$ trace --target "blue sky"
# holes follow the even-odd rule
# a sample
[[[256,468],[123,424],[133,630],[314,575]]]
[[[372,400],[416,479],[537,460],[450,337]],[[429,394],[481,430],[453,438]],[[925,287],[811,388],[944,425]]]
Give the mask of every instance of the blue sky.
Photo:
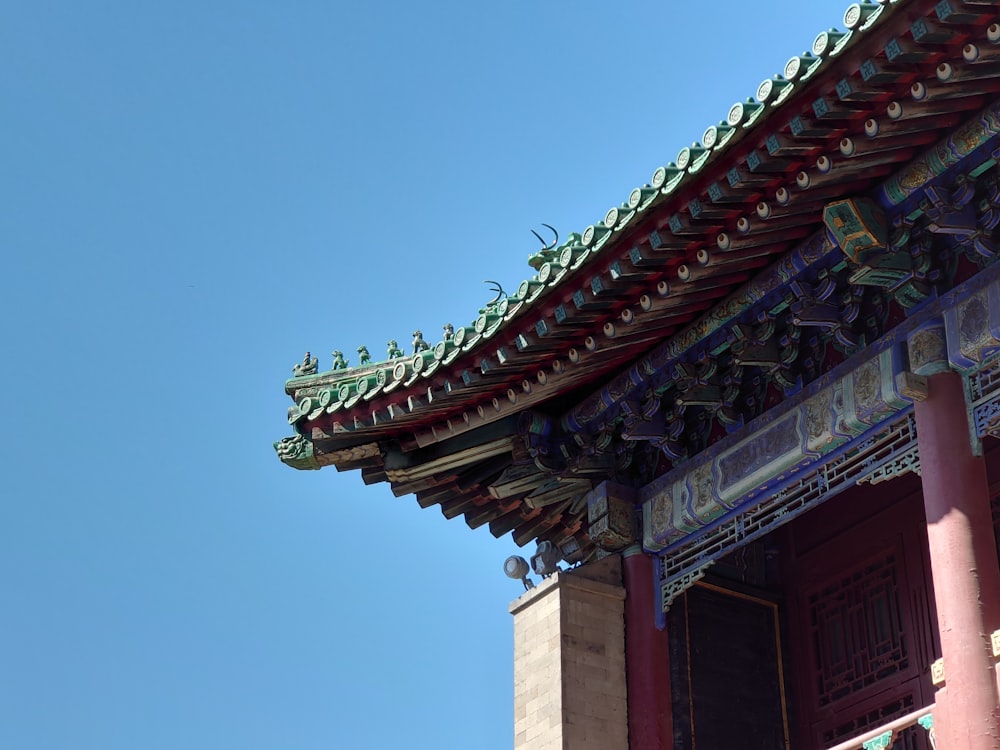
[[[366,344],[377,357],[390,337],[405,343],[419,326],[432,344],[447,321],[462,326],[492,295],[483,278],[513,289],[527,276],[539,223],[581,232],[693,141],[824,29],[841,24],[845,2],[753,3],[731,0],[710,3],[235,3],[8,3],[0,29],[0,248],[0,417],[0,748],[97,750],[177,748],[510,748],[512,741],[511,601],[521,588],[500,570],[515,545],[363,482],[357,473],[295,472],[277,462],[270,444],[288,433],[283,382],[308,348],[328,367],[330,351]]]

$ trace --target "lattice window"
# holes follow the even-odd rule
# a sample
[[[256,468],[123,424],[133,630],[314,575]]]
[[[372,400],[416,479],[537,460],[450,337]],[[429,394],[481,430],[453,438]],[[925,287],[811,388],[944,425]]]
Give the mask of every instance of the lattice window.
[[[895,554],[890,554],[831,580],[820,589],[813,592],[807,598],[812,642],[815,654],[818,707],[825,707],[869,689],[877,683],[908,669],[910,664],[898,591],[897,560]]]
[[[968,379],[969,398],[972,406],[972,417],[974,434],[980,439],[988,435],[1000,436],[1000,361],[994,360],[987,363],[979,370],[971,374]]]
[[[1000,361],[995,360],[985,364],[969,377],[969,388],[971,401],[974,405],[1000,394]]]

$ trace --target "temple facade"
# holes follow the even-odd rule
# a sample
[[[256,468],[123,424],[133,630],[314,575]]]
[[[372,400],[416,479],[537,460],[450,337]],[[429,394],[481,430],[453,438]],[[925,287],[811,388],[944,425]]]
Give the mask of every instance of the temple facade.
[[[515,746],[519,748],[871,749],[996,750],[1000,743],[1000,263],[1000,9],[995,0],[889,0],[851,5],[839,31],[824,32],[774,76],[592,226],[563,238],[541,232],[530,276],[509,296],[499,289],[468,325],[450,326],[434,345],[415,332],[411,353],[393,342],[380,362],[361,350],[355,367],[338,351],[329,371],[308,353],[287,382],[291,435],[274,444],[279,458],[293,468],[359,470],[366,483],[389,482],[394,493],[537,549],[531,561],[542,578],[511,606],[515,629]]]

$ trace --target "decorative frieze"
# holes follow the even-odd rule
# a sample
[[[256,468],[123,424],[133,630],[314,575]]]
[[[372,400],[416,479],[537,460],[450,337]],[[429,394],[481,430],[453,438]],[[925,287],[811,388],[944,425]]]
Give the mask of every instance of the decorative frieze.
[[[940,176],[1000,133],[1000,102],[996,102],[985,109],[977,116],[962,126],[952,135],[902,169],[897,175],[883,184],[878,191],[879,201],[886,206],[900,205],[912,194],[934,179]]]
[[[874,485],[910,473],[921,474],[918,446],[914,445],[903,453],[887,461],[881,462],[869,473],[856,479],[858,484],[866,483]]]
[[[907,342],[910,370],[918,375],[927,376],[941,372],[947,371],[949,367],[946,334],[943,323],[936,321],[926,326],[917,329],[908,336]]]
[[[677,540],[707,527],[720,518],[750,504],[799,471],[813,464],[852,440],[859,438],[909,407],[912,402],[899,390],[896,374],[905,369],[901,346],[893,346],[857,363],[838,378],[805,398],[794,401],[786,409],[776,409],[751,423],[737,434],[719,443],[701,457],[663,476],[641,491],[644,508],[644,545],[651,551],[662,550]]]
[[[774,529],[851,486],[874,467],[892,460],[915,445],[916,436],[912,415],[907,415],[882,427],[871,435],[827,455],[826,462],[791,475],[773,491],[758,497],[736,513],[731,514],[708,529],[676,541],[661,554],[659,566],[661,593],[664,599],[668,591],[673,598],[694,581],[691,576],[742,545],[762,537]]]
[[[1000,286],[994,285],[981,290],[960,301],[944,313],[944,321],[947,334],[949,360],[954,368],[960,371],[967,371],[1000,351]]]
[[[996,313],[966,315],[970,300],[1000,298],[1000,268],[994,265],[922,309],[872,348],[884,347],[881,352],[849,360],[821,378],[802,394],[750,423],[681,469],[669,473],[640,490],[643,507],[644,548],[660,554],[661,589],[675,597],[694,573],[739,546],[759,537],[858,482],[875,483],[921,469],[910,402],[926,397],[925,378],[907,368],[937,367],[944,350],[953,368],[962,339],[960,327],[941,325],[944,320],[966,323],[965,341],[986,341],[995,328]],[[976,436],[1000,435],[1000,356],[993,355],[965,370]],[[965,349],[985,356],[992,349]],[[908,356],[904,356],[902,341],[908,342]]]

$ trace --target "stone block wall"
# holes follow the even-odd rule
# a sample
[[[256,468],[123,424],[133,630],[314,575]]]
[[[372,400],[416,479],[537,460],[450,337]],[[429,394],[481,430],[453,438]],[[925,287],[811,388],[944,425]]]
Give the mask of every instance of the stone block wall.
[[[509,609],[514,617],[515,750],[628,750],[624,631],[624,590],[621,584],[621,560],[616,556],[552,576],[514,601]]]

